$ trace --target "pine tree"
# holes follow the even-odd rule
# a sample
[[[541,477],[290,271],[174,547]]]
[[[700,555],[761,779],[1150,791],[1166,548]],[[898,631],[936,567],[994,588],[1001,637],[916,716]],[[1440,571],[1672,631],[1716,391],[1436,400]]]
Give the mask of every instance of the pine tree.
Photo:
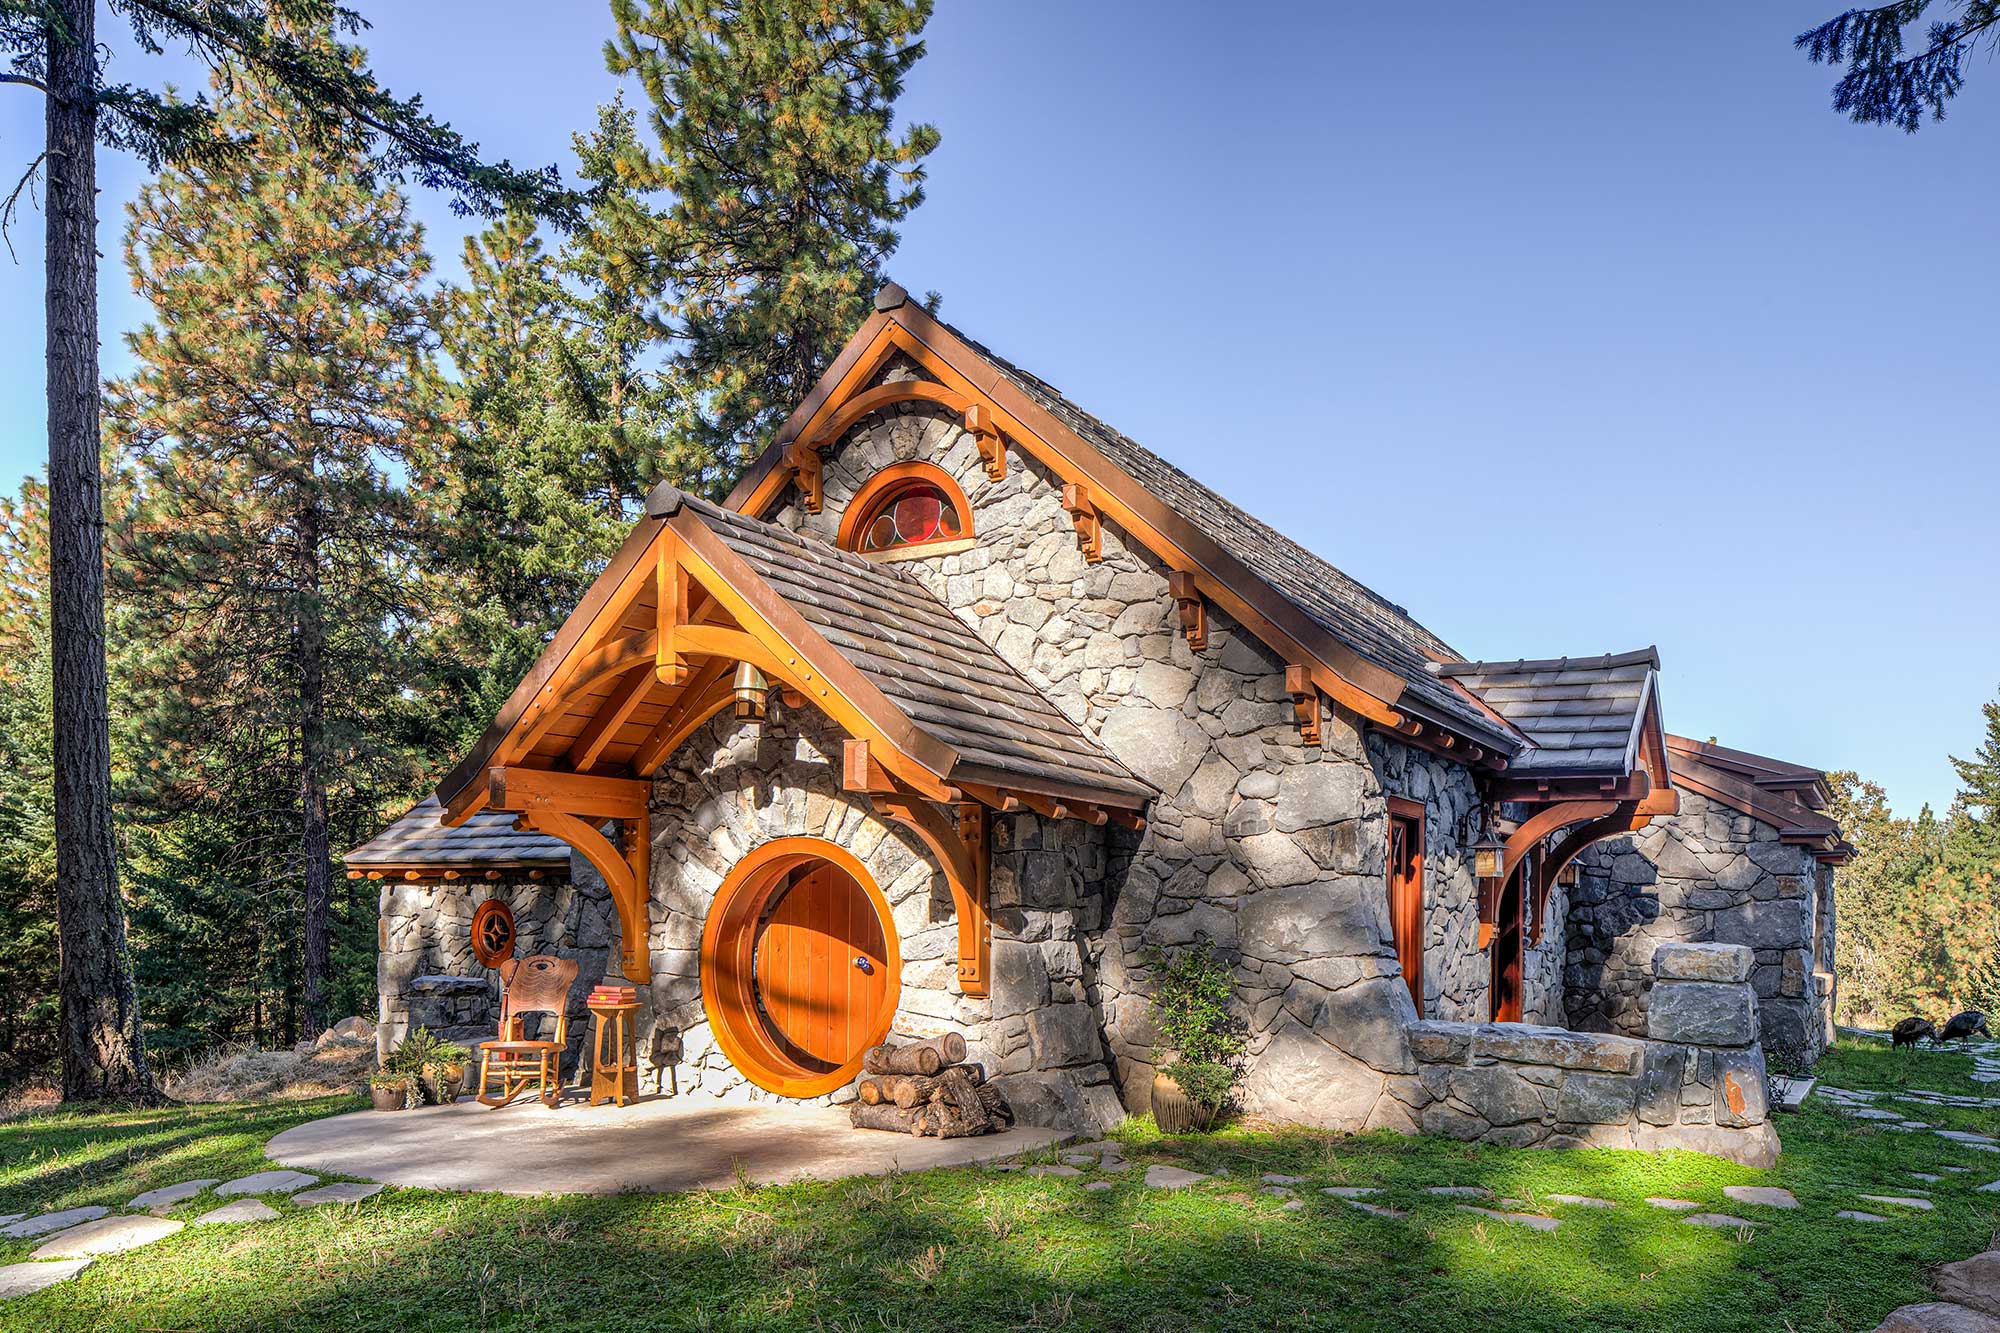
[[[138,370],[108,392],[111,435],[138,473],[138,504],[121,528],[120,569],[142,639],[158,648],[141,681],[158,765],[152,789],[156,805],[233,824],[237,874],[299,902],[305,1036],[317,1035],[328,1019],[335,807],[378,804],[380,787],[408,785],[410,760],[396,740],[412,622],[411,567],[422,547],[418,511],[397,477],[435,471],[449,432],[439,412],[424,282],[429,263],[401,192],[354,146],[335,152],[300,130],[298,100],[255,68],[225,69],[232,95],[221,128],[253,139],[254,152],[167,170],[133,204],[125,254],[136,285],[159,316],[129,340]]]
[[[1962,816],[1948,834],[1947,858],[1964,874],[2000,868],[2000,697],[1983,705],[1984,734],[1971,759],[1950,759],[1961,785],[1955,806]]]
[[[113,828],[103,593],[103,532],[97,312],[96,153],[98,145],[134,152],[151,166],[177,159],[203,160],[242,152],[244,145],[221,129],[214,104],[177,101],[132,84],[106,84],[94,0],[10,0],[0,6],[0,81],[40,91],[45,111],[43,147],[0,207],[1,232],[31,177],[46,166],[44,276],[49,461],[54,808],[58,860],[56,902],[61,943],[60,1034],[63,1097],[156,1100],[128,958]],[[169,42],[212,67],[232,60],[278,81],[297,96],[303,131],[314,144],[362,141],[433,188],[449,188],[467,208],[507,196],[564,215],[574,207],[549,176],[480,161],[478,149],[429,116],[417,99],[395,99],[345,47],[295,39],[299,32],[359,30],[359,16],[330,0],[133,0],[115,5],[139,50],[158,54]]]
[[[1893,125],[1913,134],[1928,116],[1937,121],[1945,118],[1945,104],[1962,90],[1965,59],[1983,44],[1989,53],[2000,47],[2000,0],[1944,0],[1939,9],[1957,11],[1950,17],[1932,22],[1913,54],[1905,49],[1904,29],[1916,26],[1932,8],[1933,0],[1893,0],[1885,4],[1848,10],[1795,38],[1795,44],[1812,62],[1847,67],[1834,87],[1833,107],[1857,123]]]
[[[674,342],[676,366],[703,401],[703,443],[724,465],[740,469],[805,395],[865,315],[898,239],[893,227],[922,202],[923,160],[940,141],[935,128],[921,124],[893,134],[890,119],[905,76],[921,55],[932,0],[849,0],[835,7],[820,0],[612,0],[616,32],[605,48],[611,72],[635,77],[648,100],[656,153],[635,141],[613,158],[616,179],[642,197],[666,195],[664,208],[598,209],[588,233],[599,252],[626,257],[636,273],[655,274],[652,319]]]
[[[18,499],[0,498],[0,1089],[39,1076],[55,1061],[58,977],[55,913],[56,865],[51,730],[54,708],[48,622],[48,565],[45,486],[33,478],[24,481]]]

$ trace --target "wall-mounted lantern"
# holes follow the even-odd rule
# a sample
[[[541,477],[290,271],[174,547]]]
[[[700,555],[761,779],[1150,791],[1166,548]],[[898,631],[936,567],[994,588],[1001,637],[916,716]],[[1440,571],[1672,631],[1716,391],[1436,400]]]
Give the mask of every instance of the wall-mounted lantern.
[[[769,684],[760,670],[750,662],[740,662],[735,672],[732,688],[734,715],[738,721],[761,722],[766,715]]]
[[[1577,862],[1573,859],[1563,866],[1557,877],[1558,884],[1566,888],[1573,888],[1580,882],[1580,870]]]
[[[1491,880],[1500,878],[1506,845],[1496,838],[1489,829],[1472,847],[1475,878]]]

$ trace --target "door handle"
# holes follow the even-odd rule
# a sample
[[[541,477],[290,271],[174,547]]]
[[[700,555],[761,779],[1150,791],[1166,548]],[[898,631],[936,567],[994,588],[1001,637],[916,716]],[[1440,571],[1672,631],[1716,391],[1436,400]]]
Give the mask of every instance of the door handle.
[[[853,961],[853,966],[864,973],[872,975],[874,968],[871,962],[865,956],[857,955]]]

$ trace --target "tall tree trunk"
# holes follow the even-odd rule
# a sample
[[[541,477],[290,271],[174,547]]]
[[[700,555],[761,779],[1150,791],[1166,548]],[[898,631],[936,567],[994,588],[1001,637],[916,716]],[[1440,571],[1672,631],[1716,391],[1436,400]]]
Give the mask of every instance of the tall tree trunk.
[[[325,639],[320,583],[321,516],[315,504],[301,505],[297,523],[298,607],[295,639],[299,688],[301,835],[304,889],[304,1037],[317,1038],[327,1027],[326,989],[330,971],[329,922],[332,876],[324,767]]]
[[[95,239],[95,170],[94,5],[91,0],[55,0],[49,5],[46,116],[47,179],[46,266],[47,409],[54,700],[53,741],[60,983],[59,1040],[64,1100],[110,1098],[149,1101],[157,1098],[145,1057],[117,874],[112,814],[104,628]]]

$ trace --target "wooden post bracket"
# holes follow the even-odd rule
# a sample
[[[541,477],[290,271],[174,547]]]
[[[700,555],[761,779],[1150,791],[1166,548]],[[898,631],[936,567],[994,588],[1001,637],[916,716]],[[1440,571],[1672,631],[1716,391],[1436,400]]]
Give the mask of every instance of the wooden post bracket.
[[[813,514],[820,514],[823,504],[823,475],[822,458],[817,448],[801,440],[794,440],[787,448],[784,457],[785,464],[793,473],[804,498],[806,512]]]
[[[844,790],[867,795],[876,811],[912,832],[928,849],[942,869],[953,898],[958,938],[958,977],[962,993],[980,998],[989,994],[991,941],[990,898],[990,837],[984,807],[975,802],[954,802],[957,818],[950,821],[938,805],[902,787],[869,753],[866,739],[849,738],[844,745],[842,775]]]
[[[1100,515],[1092,501],[1087,487],[1079,483],[1070,483],[1063,486],[1061,494],[1061,505],[1069,515],[1076,532],[1079,546],[1087,562],[1094,563],[1102,561],[1102,536]]]
[[[1311,746],[1318,746],[1323,742],[1318,691],[1312,680],[1310,670],[1302,664],[1289,664],[1285,670],[1286,691],[1293,701],[1295,718],[1302,742]]]
[[[650,821],[647,800],[650,784],[637,780],[604,778],[498,766],[489,772],[489,808],[517,812],[515,828],[546,834],[568,844],[587,859],[605,881],[619,919],[621,964],[626,979],[636,984],[650,983],[649,906]],[[619,819],[621,831],[616,845],[598,829],[598,820]]]
[[[963,427],[973,435],[980,454],[984,462],[988,479],[994,483],[1005,479],[1007,468],[1004,442],[997,426],[994,422],[992,408],[980,403],[972,403],[963,412]]]
[[[1169,574],[1169,590],[1177,605],[1183,633],[1191,649],[1198,653],[1207,647],[1208,634],[1204,601],[1191,572],[1175,570]]]

